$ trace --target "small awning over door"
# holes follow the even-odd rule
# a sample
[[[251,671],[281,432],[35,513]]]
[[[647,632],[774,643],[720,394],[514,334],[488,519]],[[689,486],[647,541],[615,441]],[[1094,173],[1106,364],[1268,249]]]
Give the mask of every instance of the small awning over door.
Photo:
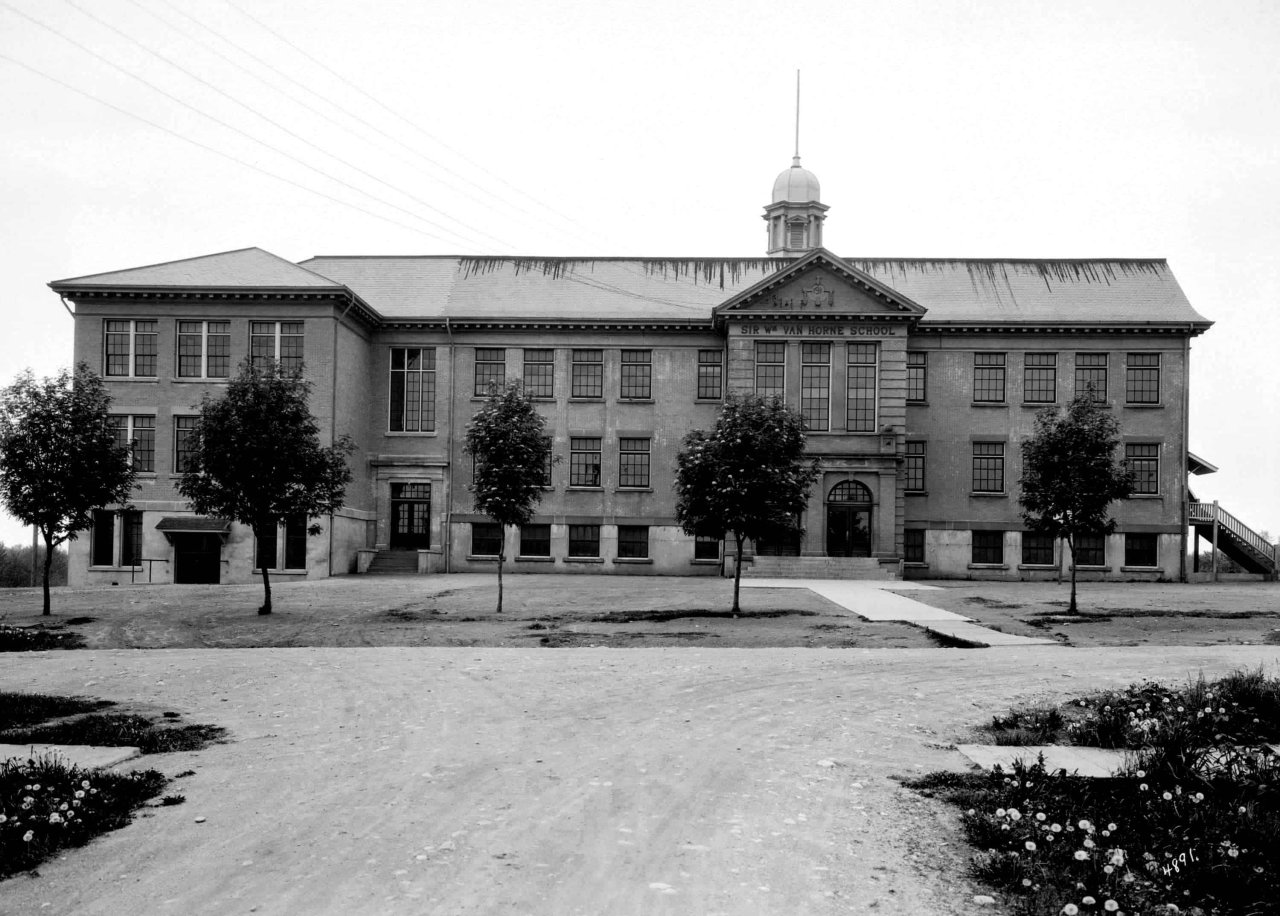
[[[177,517],[163,517],[155,528],[162,532],[172,541],[172,536],[176,534],[217,534],[225,541],[229,534],[231,522],[225,519],[196,516],[181,516]]]

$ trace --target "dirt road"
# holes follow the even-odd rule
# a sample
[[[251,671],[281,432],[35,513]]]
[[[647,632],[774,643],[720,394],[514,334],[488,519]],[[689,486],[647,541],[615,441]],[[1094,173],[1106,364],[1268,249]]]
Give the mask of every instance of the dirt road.
[[[95,651],[8,655],[0,665],[0,688],[86,694],[151,704],[230,729],[233,741],[201,752],[146,759],[167,773],[196,770],[173,788],[187,798],[42,868],[39,875],[0,883],[0,912],[118,916],[122,914],[690,914],[772,914],[897,913],[921,916],[980,913],[961,874],[967,852],[956,843],[948,813],[898,787],[893,775],[963,764],[949,744],[1015,699],[1054,698],[1152,675],[1174,677],[1280,660],[1276,647],[1066,649],[1049,647],[1023,650],[450,649],[426,648]]]

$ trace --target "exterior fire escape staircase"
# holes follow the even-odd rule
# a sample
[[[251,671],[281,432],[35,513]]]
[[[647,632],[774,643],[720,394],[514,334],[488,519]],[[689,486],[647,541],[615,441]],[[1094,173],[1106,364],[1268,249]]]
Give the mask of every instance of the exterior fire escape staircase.
[[[1188,489],[1189,500],[1188,521],[1198,538],[1204,537],[1217,550],[1221,551],[1249,572],[1265,576],[1268,580],[1276,581],[1280,554],[1276,546],[1221,508],[1216,501],[1209,503],[1198,501],[1193,493]],[[1188,472],[1196,476],[1217,472],[1217,467],[1193,453],[1188,453]],[[1198,546],[1196,551],[1198,564]]]

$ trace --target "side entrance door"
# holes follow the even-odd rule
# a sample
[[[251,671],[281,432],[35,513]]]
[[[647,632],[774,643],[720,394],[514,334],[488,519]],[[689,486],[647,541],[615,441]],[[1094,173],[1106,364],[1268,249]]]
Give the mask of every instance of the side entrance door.
[[[222,540],[218,534],[188,533],[176,533],[172,535],[174,548],[174,582],[180,584],[218,584],[220,580],[221,554]]]
[[[426,549],[431,546],[430,530],[431,522],[430,483],[392,483],[391,488],[391,517],[390,548],[394,550],[407,550]]]

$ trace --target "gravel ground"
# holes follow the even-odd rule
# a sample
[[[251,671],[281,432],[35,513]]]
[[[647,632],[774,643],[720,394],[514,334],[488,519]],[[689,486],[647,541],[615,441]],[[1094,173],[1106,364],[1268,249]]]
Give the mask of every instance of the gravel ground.
[[[233,738],[203,751],[146,759],[169,774],[194,769],[173,788],[187,797],[40,869],[0,884],[0,912],[7,914],[544,914],[548,916],[891,913],[946,916],[993,911],[975,905],[962,871],[967,858],[950,811],[900,788],[894,776],[965,765],[952,743],[1016,700],[1053,700],[1150,676],[1178,679],[1280,660],[1278,647],[1105,648],[1082,652],[1053,647],[1002,650],[644,649],[341,648],[95,651],[8,654],[0,665],[0,688],[97,696],[180,711],[187,720],[226,726]]]

